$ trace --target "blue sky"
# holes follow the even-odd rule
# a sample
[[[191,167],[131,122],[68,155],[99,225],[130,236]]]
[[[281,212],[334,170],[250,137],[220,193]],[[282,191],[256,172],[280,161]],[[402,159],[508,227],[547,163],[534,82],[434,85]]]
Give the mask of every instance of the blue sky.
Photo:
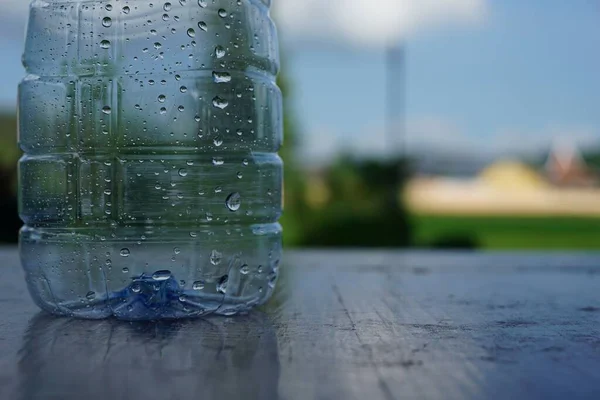
[[[293,105],[302,129],[304,152],[309,160],[326,160],[341,148],[360,153],[384,153],[387,148],[384,133],[385,88],[383,43],[392,37],[407,44],[407,108],[406,121],[409,146],[447,150],[463,150],[479,152],[528,152],[546,147],[555,139],[570,140],[584,147],[600,141],[600,3],[588,0],[489,0],[446,0],[447,8],[435,8],[441,1],[381,0],[382,7],[390,7],[385,14],[369,14],[371,20],[358,25],[356,35],[343,24],[353,27],[352,15],[340,23],[337,33],[335,23],[316,24],[308,6],[315,0],[279,0],[284,11],[276,13],[281,25],[285,70],[293,85]],[[23,12],[15,12],[0,31],[0,47],[4,56],[0,68],[0,105],[13,109],[17,83],[23,74],[20,63]],[[395,11],[411,29],[381,27]],[[363,0],[349,0],[360,8]],[[400,2],[408,12],[395,7]]]

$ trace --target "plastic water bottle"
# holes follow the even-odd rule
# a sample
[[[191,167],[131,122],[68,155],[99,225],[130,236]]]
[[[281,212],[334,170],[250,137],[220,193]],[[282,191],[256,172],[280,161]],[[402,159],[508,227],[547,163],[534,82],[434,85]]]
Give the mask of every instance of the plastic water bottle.
[[[282,97],[275,81],[278,65],[277,34],[269,15],[270,0],[117,0],[95,1],[67,0],[36,0],[32,2],[23,62],[28,74],[19,87],[19,143],[25,154],[20,161],[20,215],[25,224],[20,234],[21,257],[29,289],[38,306],[53,313],[88,318],[158,319],[244,312],[266,301],[275,287],[281,254],[281,227],[277,222],[282,210],[282,162],[277,153],[282,140]]]

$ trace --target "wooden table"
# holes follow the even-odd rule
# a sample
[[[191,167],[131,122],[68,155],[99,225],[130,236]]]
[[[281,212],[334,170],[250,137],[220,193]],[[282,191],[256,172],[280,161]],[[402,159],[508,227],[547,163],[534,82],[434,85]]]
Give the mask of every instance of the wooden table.
[[[0,399],[87,399],[303,399],[600,399],[600,254],[495,254],[407,252],[326,252],[304,251],[288,253],[277,293],[267,306],[246,316],[175,322],[129,323],[112,320],[86,321],[50,317],[38,311],[30,301],[24,285],[15,248],[0,249],[2,276],[0,283]]]

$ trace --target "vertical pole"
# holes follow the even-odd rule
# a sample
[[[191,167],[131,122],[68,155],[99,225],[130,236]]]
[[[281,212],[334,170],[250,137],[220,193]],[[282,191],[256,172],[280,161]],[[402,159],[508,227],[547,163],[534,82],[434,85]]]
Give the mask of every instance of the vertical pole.
[[[386,139],[387,145],[391,150],[393,158],[404,158],[405,154],[405,110],[406,84],[405,47],[403,43],[395,43],[387,47],[386,54]]]
[[[393,168],[395,168],[394,181],[390,183],[388,203],[392,210],[398,210],[400,191],[406,171],[405,120],[406,75],[405,48],[403,43],[399,42],[388,46],[386,52],[386,146],[390,152],[388,156]]]

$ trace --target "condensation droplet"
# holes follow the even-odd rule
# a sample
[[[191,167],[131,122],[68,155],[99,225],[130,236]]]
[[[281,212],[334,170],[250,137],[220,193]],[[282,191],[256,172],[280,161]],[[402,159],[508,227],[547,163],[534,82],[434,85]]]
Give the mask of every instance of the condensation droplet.
[[[201,30],[206,32],[208,29],[208,27],[206,23],[207,22],[201,21],[199,23],[198,21],[198,26]]]
[[[223,158],[219,157],[213,157],[212,163],[216,166],[220,166],[224,164],[224,162]]]
[[[230,82],[232,78],[229,72],[221,72],[213,71],[212,75],[215,83],[226,83]]]
[[[216,287],[217,291],[218,292],[224,294],[226,293],[228,282],[228,275],[223,275],[219,280]]]
[[[112,24],[112,19],[109,17],[104,17],[102,21],[102,25],[107,28],[111,26]]]
[[[229,210],[233,212],[237,211],[240,209],[241,205],[241,197],[240,193],[236,192],[234,192],[229,195],[226,200],[226,205]]]
[[[243,264],[240,268],[240,273],[244,275],[246,275],[250,272],[250,268],[247,264]]]
[[[110,106],[104,106],[102,109],[102,111],[103,113],[108,115],[111,114],[112,111]]]
[[[196,36],[194,29],[190,28],[187,31],[187,35],[192,38]]]
[[[215,265],[219,265],[221,263],[222,259],[222,253],[216,250],[212,250],[210,257],[210,260],[211,264]]]
[[[100,47],[104,49],[109,49],[111,45],[111,42],[108,40],[102,40],[100,43]]]
[[[86,298],[89,300],[93,300],[96,296],[96,293],[94,291],[90,291],[86,294]]]
[[[220,59],[224,57],[226,53],[225,49],[221,46],[219,45],[215,47],[215,54],[216,58]]]
[[[161,271],[157,271],[152,275],[152,279],[156,280],[157,281],[163,281],[167,280],[172,276],[171,271],[167,270],[159,270]]]
[[[193,283],[192,288],[194,290],[203,290],[205,286],[205,282],[202,280],[198,280]]]
[[[229,104],[228,101],[218,96],[216,96],[213,100],[213,106],[220,109],[224,109],[228,107]]]
[[[226,10],[221,8],[221,9],[218,10],[218,14],[221,18],[225,18],[227,16],[227,12]]]
[[[184,168],[180,168],[178,172],[179,176],[184,177],[186,177],[188,174],[187,170]]]
[[[122,248],[120,251],[120,255],[123,257],[128,257],[130,254],[130,250],[127,248]]]

